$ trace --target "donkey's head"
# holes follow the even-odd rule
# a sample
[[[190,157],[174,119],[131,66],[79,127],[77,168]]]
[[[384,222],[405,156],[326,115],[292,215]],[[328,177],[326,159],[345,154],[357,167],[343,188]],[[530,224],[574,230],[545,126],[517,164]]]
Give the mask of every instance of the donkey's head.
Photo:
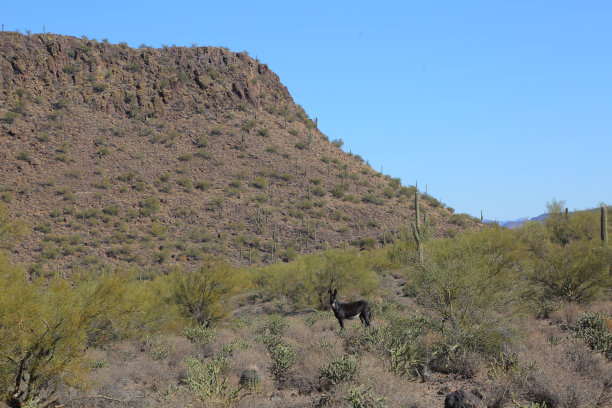
[[[330,298],[330,305],[333,310],[335,310],[337,307],[337,289],[334,289],[333,293],[331,289],[329,290]]]

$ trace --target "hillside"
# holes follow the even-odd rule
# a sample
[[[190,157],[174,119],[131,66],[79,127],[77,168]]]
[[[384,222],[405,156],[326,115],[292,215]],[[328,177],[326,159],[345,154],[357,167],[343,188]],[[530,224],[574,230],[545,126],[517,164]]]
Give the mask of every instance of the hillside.
[[[376,246],[398,234],[414,215],[414,187],[402,187],[399,180],[377,173],[359,156],[345,153],[317,129],[317,125],[292,98],[279,79],[267,66],[242,53],[212,47],[141,49],[51,34],[29,36],[5,31],[0,34],[0,200],[31,227],[31,233],[12,253],[13,260],[34,265],[31,270],[38,273],[68,267],[76,268],[109,265],[139,265],[145,270],[168,267],[174,264],[195,265],[205,252],[223,255],[235,264],[270,262],[319,249],[347,245]],[[465,216],[455,215],[435,198],[424,197],[420,204],[434,222],[433,234],[443,236],[475,223]]]

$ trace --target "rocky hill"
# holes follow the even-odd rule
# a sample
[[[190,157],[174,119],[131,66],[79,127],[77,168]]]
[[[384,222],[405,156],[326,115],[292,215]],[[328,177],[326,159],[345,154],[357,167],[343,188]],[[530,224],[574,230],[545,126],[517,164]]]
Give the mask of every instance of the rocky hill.
[[[236,264],[271,262],[324,248],[348,245],[377,246],[393,238],[414,214],[414,187],[402,187],[399,180],[377,173],[359,156],[346,153],[317,129],[317,125],[293,99],[269,67],[243,53],[208,47],[150,49],[49,34],[28,36],[6,31],[0,34],[0,200],[31,227],[28,237],[12,251],[14,260],[30,264],[34,273],[43,273],[60,268],[86,268],[105,265],[139,265],[149,271],[174,265],[195,266],[206,253],[223,255]],[[434,235],[448,235],[474,221],[454,214],[433,198],[425,197],[420,201],[434,223]]]

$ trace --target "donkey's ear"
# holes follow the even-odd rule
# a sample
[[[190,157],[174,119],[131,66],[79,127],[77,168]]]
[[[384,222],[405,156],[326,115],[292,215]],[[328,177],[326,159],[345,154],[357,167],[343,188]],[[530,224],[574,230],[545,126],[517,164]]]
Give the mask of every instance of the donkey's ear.
[[[336,296],[337,294],[337,289],[334,289],[333,295]]]

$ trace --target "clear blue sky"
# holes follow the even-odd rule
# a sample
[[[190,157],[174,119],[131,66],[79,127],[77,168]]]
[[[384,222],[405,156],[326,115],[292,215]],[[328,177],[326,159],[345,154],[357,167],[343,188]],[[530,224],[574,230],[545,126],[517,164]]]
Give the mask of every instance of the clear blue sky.
[[[544,213],[546,203],[554,198],[565,201],[570,209],[580,209],[612,202],[612,1],[423,1],[419,2],[361,1],[214,1],[137,2],[112,0],[103,2],[11,1],[1,7],[0,20],[7,30],[41,32],[44,24],[51,33],[127,42],[130,46],[197,45],[226,46],[234,51],[246,51],[271,67],[310,116],[319,118],[320,128],[332,139],[343,138],[345,150],[362,155],[374,168],[410,184],[416,183],[459,212],[501,220]]]

